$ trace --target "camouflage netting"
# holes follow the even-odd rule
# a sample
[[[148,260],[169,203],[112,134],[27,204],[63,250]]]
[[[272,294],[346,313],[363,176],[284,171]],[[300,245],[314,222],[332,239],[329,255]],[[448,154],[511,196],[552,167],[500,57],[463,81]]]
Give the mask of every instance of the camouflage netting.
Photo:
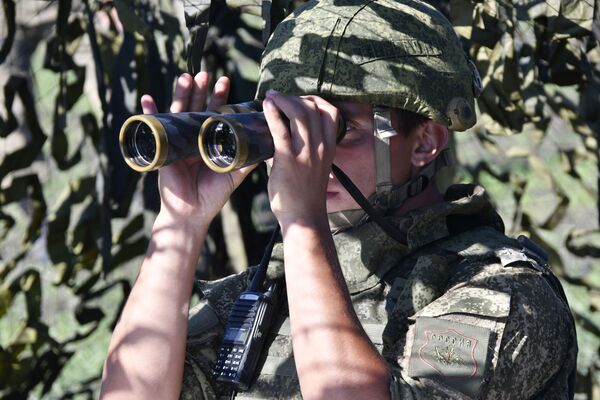
[[[149,0],[22,2],[3,0],[0,15],[0,214],[0,398],[95,398],[110,333],[138,269],[157,207],[156,174],[141,176],[125,167],[117,147],[117,131],[126,117],[139,111],[139,99],[142,93],[152,93],[160,110],[168,109],[174,77],[183,70],[205,68],[217,76],[225,72],[233,80],[232,102],[247,100],[254,96],[260,53],[270,31],[301,1],[229,0],[225,2]],[[502,1],[430,0],[447,14],[483,77],[483,91],[477,105],[480,113],[479,123],[469,131],[455,135],[455,148],[462,165],[443,181],[471,180],[482,183],[490,192],[512,235],[525,233],[548,248],[552,265],[564,284],[578,324],[579,356],[578,399],[600,398],[600,246],[598,187],[598,136],[600,132],[600,26],[597,0]],[[230,201],[233,210],[215,223],[206,246],[210,256],[200,264],[199,275],[215,277],[232,270],[224,240],[233,241],[228,227],[238,223],[247,260],[259,259],[271,220],[265,211],[264,170],[257,170]],[[194,45],[186,64],[186,40]]]

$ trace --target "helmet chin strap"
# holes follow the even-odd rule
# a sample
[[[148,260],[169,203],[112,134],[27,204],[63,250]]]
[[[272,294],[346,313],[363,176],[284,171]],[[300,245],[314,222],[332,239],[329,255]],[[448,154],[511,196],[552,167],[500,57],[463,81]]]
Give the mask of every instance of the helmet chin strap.
[[[336,166],[332,164],[332,172],[361,208],[359,209],[341,211],[328,214],[331,229],[333,233],[361,225],[370,218],[376,222],[388,235],[404,243],[405,239],[405,234],[392,225],[383,217],[388,211],[399,208],[409,198],[421,193],[428,185],[438,170],[453,164],[453,156],[449,149],[444,150],[430,163],[422,168],[416,177],[401,185],[394,186],[391,177],[391,165],[390,138],[398,134],[391,124],[391,109],[374,106],[374,142],[376,185],[375,193],[367,200],[346,175]]]
[[[391,109],[383,107],[373,106],[374,148],[374,152],[376,179],[376,196],[386,196],[391,192],[393,185],[391,175],[391,160],[390,139],[398,134],[392,125],[391,118]]]
[[[345,214],[350,215],[346,222],[353,223],[350,218],[354,217],[359,219],[361,224],[367,220],[366,215],[367,216],[374,220],[389,236],[402,243],[406,243],[406,237],[405,233],[401,231],[384,218],[381,212],[375,209],[348,177],[341,169],[334,164],[332,164],[332,172],[338,180],[350,194],[362,209],[358,210],[343,211],[329,214],[331,225],[331,218],[332,214],[337,214],[336,218],[342,216]],[[364,215],[359,217],[357,211]],[[340,222],[344,220],[341,218]]]

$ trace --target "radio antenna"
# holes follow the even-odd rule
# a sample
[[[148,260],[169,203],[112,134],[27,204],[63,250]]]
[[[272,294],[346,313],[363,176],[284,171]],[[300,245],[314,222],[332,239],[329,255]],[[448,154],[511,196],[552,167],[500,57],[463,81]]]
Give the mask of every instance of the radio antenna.
[[[263,284],[265,279],[269,261],[272,253],[273,248],[279,234],[280,230],[279,224],[276,225],[269,242],[262,257],[261,261],[256,270],[254,277],[253,277],[249,286],[248,291],[261,291],[263,288]]]

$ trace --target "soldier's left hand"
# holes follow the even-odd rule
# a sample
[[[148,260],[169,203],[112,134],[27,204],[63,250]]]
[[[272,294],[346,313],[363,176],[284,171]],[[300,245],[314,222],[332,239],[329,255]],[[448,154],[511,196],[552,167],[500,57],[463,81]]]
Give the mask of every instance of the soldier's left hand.
[[[322,223],[326,221],[326,194],[329,174],[335,153],[336,139],[340,115],[338,109],[330,103],[317,96],[306,96],[300,97],[290,96],[274,91],[268,91],[262,106],[273,138],[275,149],[271,174],[269,181],[269,194],[272,210],[284,230],[287,223],[298,222],[305,224]],[[282,115],[289,120],[288,125]]]

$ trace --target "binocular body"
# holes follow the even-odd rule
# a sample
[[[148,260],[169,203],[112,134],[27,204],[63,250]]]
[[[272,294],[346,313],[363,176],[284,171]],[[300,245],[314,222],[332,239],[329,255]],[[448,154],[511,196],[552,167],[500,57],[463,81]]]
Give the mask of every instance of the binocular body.
[[[186,158],[201,156],[209,167],[217,172],[227,172],[250,164],[246,160],[256,163],[272,156],[273,145],[262,110],[261,103],[257,101],[222,106],[215,112],[196,112],[166,113],[135,115],[127,119],[120,129],[119,140],[121,152],[127,164],[133,169],[139,172],[147,172]]]
[[[119,138],[121,151],[127,164],[136,171],[145,172],[153,170],[176,161],[198,155],[197,136],[202,124],[208,117],[207,113],[199,113],[187,112],[174,114],[165,113],[146,115],[135,115],[126,120],[121,129]]]
[[[216,172],[224,173],[271,158],[274,152],[273,140],[263,113],[261,103],[257,101],[223,106],[215,112],[199,112],[167,113],[136,115],[127,119],[121,128],[119,138],[121,152],[127,164],[133,169],[139,172],[147,172],[180,160],[200,155],[207,166]],[[345,133],[345,123],[341,119],[338,134],[338,142]]]

